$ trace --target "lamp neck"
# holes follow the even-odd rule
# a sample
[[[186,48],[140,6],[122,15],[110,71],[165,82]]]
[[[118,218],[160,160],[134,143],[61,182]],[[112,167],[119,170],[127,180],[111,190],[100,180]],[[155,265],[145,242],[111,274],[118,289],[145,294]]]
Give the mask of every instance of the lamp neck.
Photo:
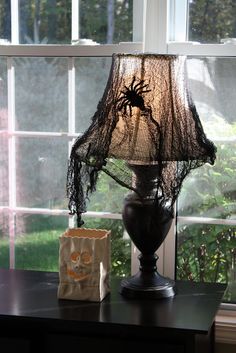
[[[155,195],[157,190],[157,181],[159,173],[159,166],[157,165],[146,165],[128,164],[129,168],[133,171],[134,175],[133,185],[139,195],[143,198],[154,198]]]

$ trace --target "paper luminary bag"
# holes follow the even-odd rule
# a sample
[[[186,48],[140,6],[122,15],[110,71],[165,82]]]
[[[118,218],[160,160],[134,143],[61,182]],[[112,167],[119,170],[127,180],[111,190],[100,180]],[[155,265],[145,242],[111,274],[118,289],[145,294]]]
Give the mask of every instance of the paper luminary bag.
[[[77,300],[94,301],[98,302],[103,300],[110,291],[110,280],[109,276],[110,270],[110,236],[111,232],[107,230],[79,228],[75,228],[71,229],[67,229],[65,233],[60,236],[59,241],[59,275],[58,298],[65,299]]]

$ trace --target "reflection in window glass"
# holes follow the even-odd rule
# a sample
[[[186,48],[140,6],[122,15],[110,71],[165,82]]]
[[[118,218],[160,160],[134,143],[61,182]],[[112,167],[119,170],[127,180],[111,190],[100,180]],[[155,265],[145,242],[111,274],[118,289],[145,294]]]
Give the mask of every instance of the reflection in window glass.
[[[44,131],[59,132],[68,130],[68,64],[66,58],[20,57],[14,59],[15,70],[16,114],[16,129],[28,131]]]
[[[21,0],[20,3],[19,13],[20,31],[20,44],[62,44],[71,43],[71,0],[48,0],[44,1],[34,0]]]
[[[230,38],[236,38],[236,11],[235,0],[226,0],[222,1],[214,0],[189,0],[189,19],[188,40],[192,41],[196,41],[202,43],[219,43]]]
[[[5,44],[6,43],[11,41],[11,1],[9,0],[3,0],[1,1],[0,2],[0,44],[3,43]]]
[[[95,112],[97,107],[98,103],[102,97],[107,81],[110,69],[111,62],[111,58],[101,57],[84,57],[82,58],[75,58],[76,85],[76,131],[81,133],[87,129],[91,123],[91,119]]]
[[[96,1],[92,0],[80,0],[80,7],[79,11],[80,17],[80,39],[89,39],[101,44],[108,44],[128,41],[132,41],[132,22],[133,0],[100,0]]]
[[[63,140],[58,138],[22,138],[16,138],[16,147],[17,151],[16,156],[17,196],[17,206],[30,207],[38,207],[54,209],[66,209],[67,202],[66,197],[66,177],[67,167],[68,145],[67,140]]]

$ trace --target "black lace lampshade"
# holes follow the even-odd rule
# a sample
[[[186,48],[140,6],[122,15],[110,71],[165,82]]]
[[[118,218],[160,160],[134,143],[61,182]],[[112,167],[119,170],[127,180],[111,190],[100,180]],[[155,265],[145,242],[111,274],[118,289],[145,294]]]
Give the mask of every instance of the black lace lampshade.
[[[155,253],[167,235],[173,219],[173,206],[179,194],[184,179],[190,171],[206,163],[214,164],[216,149],[214,145],[205,135],[197,112],[186,83],[186,58],[182,56],[147,54],[114,54],[109,78],[102,98],[92,119],[91,125],[85,133],[76,140],[72,148],[68,173],[67,187],[70,213],[78,215],[78,225],[81,225],[81,214],[86,212],[86,205],[89,194],[95,191],[98,174],[102,171],[106,173],[117,182],[131,191],[125,199],[122,214],[125,227],[133,242],[140,251],[140,269],[137,274],[121,281],[121,293],[125,296],[132,298],[156,298],[169,297],[175,295],[175,286],[173,281],[160,275],[156,268],[157,257]]]

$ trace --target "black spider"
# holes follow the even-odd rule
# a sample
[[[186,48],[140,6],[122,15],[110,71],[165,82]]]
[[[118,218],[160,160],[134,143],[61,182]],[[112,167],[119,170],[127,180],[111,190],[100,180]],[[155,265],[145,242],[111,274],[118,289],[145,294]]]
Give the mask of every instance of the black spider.
[[[122,95],[119,98],[116,103],[120,102],[119,103],[117,107],[119,111],[124,110],[125,115],[127,112],[127,107],[129,107],[130,113],[131,115],[132,113],[132,107],[137,107],[141,109],[142,111],[146,109],[144,104],[144,100],[142,96],[142,94],[152,91],[145,88],[149,87],[148,86],[148,84],[144,84],[144,80],[137,81],[139,82],[135,84],[136,79],[135,75],[129,87],[125,86],[125,90],[121,91]]]

